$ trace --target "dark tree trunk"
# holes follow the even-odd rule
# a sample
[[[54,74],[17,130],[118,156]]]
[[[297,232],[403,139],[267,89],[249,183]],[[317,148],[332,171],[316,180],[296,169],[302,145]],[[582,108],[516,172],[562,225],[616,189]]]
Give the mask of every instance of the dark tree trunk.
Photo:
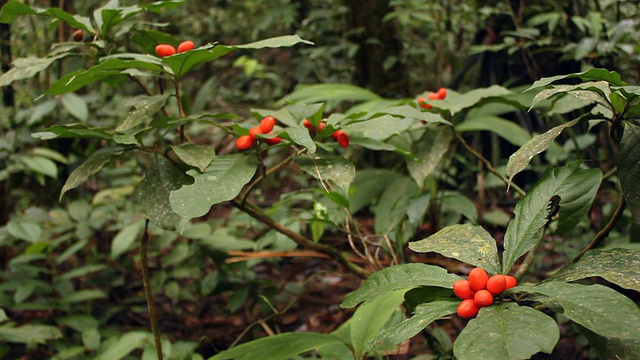
[[[402,44],[396,32],[393,21],[383,22],[383,17],[392,10],[388,1],[378,0],[346,0],[350,10],[349,20],[350,40],[357,44],[359,48],[355,56],[355,64],[354,83],[358,85],[369,89],[376,93],[386,97],[408,97],[408,78],[406,69],[402,63],[397,62],[391,67],[385,70],[384,65],[386,60],[392,57],[398,57],[402,49]]]

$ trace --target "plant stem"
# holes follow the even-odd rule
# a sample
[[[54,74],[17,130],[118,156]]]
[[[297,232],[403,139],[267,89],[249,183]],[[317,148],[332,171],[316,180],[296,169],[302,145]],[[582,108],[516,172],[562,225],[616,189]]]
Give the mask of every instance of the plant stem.
[[[153,336],[157,353],[158,360],[163,360],[163,356],[159,329],[158,324],[157,312],[151,287],[149,271],[147,261],[148,261],[147,257],[149,234],[148,229],[149,219],[145,219],[145,225],[140,247],[141,254],[140,258],[144,290],[147,303]]]
[[[589,245],[582,250],[570,263],[575,263],[588,251],[597,247],[601,244],[608,235],[622,215],[626,206],[626,203],[624,197],[622,197],[615,211],[609,221],[596,235]]]
[[[178,81],[174,81],[176,98],[177,98],[179,115],[180,118],[185,118],[186,116],[183,106],[180,91],[180,85]],[[183,143],[185,140],[184,126],[182,124],[178,127],[180,143]]]
[[[247,200],[241,201],[237,198],[230,202],[237,208],[257,220],[271,228],[286,236],[304,248],[314,250],[327,255],[337,262],[350,272],[362,278],[367,278],[371,272],[352,263],[339,251],[333,247],[317,243],[294,231],[271,218],[255,205]]]

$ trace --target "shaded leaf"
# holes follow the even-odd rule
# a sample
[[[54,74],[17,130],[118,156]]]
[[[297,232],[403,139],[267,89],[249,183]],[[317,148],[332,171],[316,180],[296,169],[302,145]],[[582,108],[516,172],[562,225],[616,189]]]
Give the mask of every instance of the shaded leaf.
[[[134,243],[140,238],[142,233],[144,229],[144,225],[145,221],[143,219],[139,219],[129,224],[118,232],[111,243],[111,259],[115,259],[124,253],[131,249]]]
[[[126,105],[134,108],[134,110],[130,112],[125,120],[117,127],[115,131],[120,132],[125,132],[143,123],[149,122],[153,119],[153,115],[162,109],[166,102],[170,94],[162,94],[164,95],[148,96],[139,96]]]
[[[422,253],[429,252],[435,252],[447,257],[454,258],[461,261],[484,269],[491,274],[495,274],[500,273],[500,263],[495,239],[485,230],[480,226],[467,224],[449,226],[441,230],[425,239],[409,243],[409,248],[414,251]]]
[[[594,348],[601,359],[640,359],[640,339],[624,339],[608,338],[595,333],[584,327],[577,325],[577,326],[580,331],[588,340],[590,345]]]
[[[518,146],[522,146],[531,139],[531,135],[524,129],[516,123],[494,115],[482,115],[480,116],[471,117],[460,123],[455,126],[455,130],[459,132],[474,131],[489,131],[495,133],[512,144]]]
[[[546,86],[559,80],[575,78],[579,78],[585,81],[605,81],[613,85],[622,86],[628,85],[623,81],[622,81],[620,76],[617,72],[604,69],[592,68],[583,72],[544,78],[534,82],[526,91]]]
[[[385,140],[394,135],[402,133],[410,127],[415,122],[409,118],[400,118],[389,115],[384,115],[382,116],[363,121],[353,122],[346,125],[342,128],[348,133],[359,133],[363,138],[381,141]]]
[[[34,78],[33,77],[38,73],[48,68],[52,63],[69,55],[68,53],[64,53],[53,56],[41,58],[35,57],[19,58],[13,61],[11,69],[0,75],[0,87],[8,85],[15,81]],[[20,3],[16,1],[12,1],[7,4]],[[7,6],[5,5],[3,9]]]
[[[176,154],[185,164],[196,167],[203,173],[215,157],[215,147],[208,145],[199,145],[191,143],[186,143],[176,146],[172,145],[171,147]]]
[[[73,93],[68,93],[61,96],[61,103],[66,110],[73,116],[77,119],[83,122],[87,122],[89,112],[87,104],[81,97]]]
[[[55,125],[50,127],[44,132],[33,133],[32,137],[41,139],[42,140],[48,140],[58,138],[87,138],[108,139],[112,139],[112,135],[101,129],[93,129],[81,124],[72,124],[70,125]]]
[[[437,123],[451,125],[450,122],[442,118],[442,116],[438,114],[430,112],[426,112],[419,110],[412,106],[408,105],[402,105],[398,106],[394,106],[386,108],[380,112],[386,114],[398,117],[405,118],[409,118],[423,121],[427,123]]]
[[[633,217],[636,223],[640,224],[640,181],[637,180],[640,179],[640,126],[634,124],[627,121],[624,125],[624,129],[619,148],[618,163],[618,172],[621,185],[624,192],[625,199]]]
[[[108,341],[103,342],[99,349],[97,354],[94,359],[97,360],[118,360],[123,358],[135,350],[143,347],[150,340],[150,334],[139,331],[132,331],[121,335],[116,338],[113,338]]]
[[[356,102],[363,101],[380,100],[381,97],[369,90],[351,84],[332,83],[328,84],[299,85],[295,90],[278,101],[279,104],[284,104],[288,102],[297,102],[310,104],[320,102],[326,102],[329,109],[331,109],[340,102],[347,101],[352,101]]]
[[[32,7],[17,1],[8,1],[2,8],[0,12],[0,22],[5,23],[10,23],[18,17],[24,15],[30,15],[34,14],[39,15],[47,15],[63,21],[70,25],[71,27],[85,30],[91,33],[95,33],[89,18],[84,16],[70,14],[57,7],[54,7],[43,9]]]
[[[480,309],[478,316],[467,324],[454,343],[454,355],[461,360],[478,360],[528,359],[533,355],[539,352],[551,353],[559,338],[558,326],[552,318],[538,311],[528,307],[521,307],[514,303],[505,303],[494,305]]]
[[[348,160],[341,156],[332,155],[310,156],[297,156],[292,159],[302,170],[314,178],[323,182],[328,181],[336,184],[342,190],[344,194],[348,194],[348,190],[350,185],[354,179],[356,174],[355,166]]]
[[[124,152],[125,148],[121,147],[106,147],[98,150],[94,152],[79,166],[72,172],[62,188],[60,198],[61,199],[66,192],[79,186],[88,180],[88,178],[101,170],[103,166],[113,158],[119,156]]]
[[[107,296],[103,291],[95,289],[90,290],[82,290],[70,293],[71,294],[66,295],[61,298],[61,302],[67,304],[80,302],[106,298]]]
[[[19,239],[32,243],[38,242],[41,238],[43,231],[41,225],[34,222],[26,221],[11,220],[7,223],[6,228],[7,232],[12,236]]]
[[[446,288],[452,288],[453,282],[461,278],[456,275],[447,273],[446,269],[436,266],[418,263],[412,264],[404,264],[392,266],[376,272],[369,277],[359,289],[346,295],[343,300],[340,306],[343,308],[352,308],[362,302],[366,303],[395,290],[409,289],[421,286],[434,286]]]
[[[422,138],[412,144],[412,152],[415,158],[407,158],[406,161],[408,170],[412,178],[420,188],[424,188],[426,178],[433,173],[440,162],[449,149],[449,145],[452,139],[452,133],[450,127],[436,127],[428,130]]]
[[[7,325],[0,326],[0,340],[13,343],[36,344],[44,344],[48,341],[62,338],[63,336],[59,329],[55,327],[46,325],[33,325],[29,324],[18,327],[15,327]]]
[[[261,338],[229,349],[209,358],[209,360],[251,360],[255,359],[268,360],[280,360],[290,358],[300,354],[327,346],[334,345],[345,346],[341,340],[334,336],[326,334],[314,333],[306,333],[285,333]]]
[[[599,81],[597,82],[588,82],[576,85],[556,85],[549,89],[543,90],[536,95],[532,101],[530,110],[534,108],[539,102],[548,99],[553,96],[559,94],[567,94],[576,99],[579,100],[581,105],[592,103],[598,103],[606,107],[610,107],[609,101],[608,101],[611,90],[608,83],[603,81]]]
[[[57,165],[53,161],[47,158],[30,156],[24,155],[26,156],[20,156],[19,160],[23,163],[30,169],[35,172],[56,179],[58,174]]]
[[[571,176],[565,183],[561,185],[557,192],[561,199],[558,226],[555,232],[561,234],[572,229],[583,219],[587,216],[602,182],[602,173],[600,169],[582,169]]]

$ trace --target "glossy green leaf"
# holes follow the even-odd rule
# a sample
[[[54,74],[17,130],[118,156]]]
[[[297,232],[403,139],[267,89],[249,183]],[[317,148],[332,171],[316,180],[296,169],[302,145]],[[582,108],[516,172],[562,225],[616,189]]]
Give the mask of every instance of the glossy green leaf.
[[[150,122],[155,114],[163,108],[170,94],[162,94],[164,95],[148,96],[137,96],[134,100],[127,104],[127,107],[132,107],[135,109],[130,112],[122,123],[117,127],[115,131],[120,132],[125,132],[141,124]]]
[[[554,82],[565,79],[578,78],[582,79],[584,81],[606,81],[612,85],[623,86],[628,84],[622,81],[620,76],[617,72],[604,69],[592,68],[583,72],[544,78],[534,82],[526,91],[530,91],[537,88],[544,87]]]
[[[13,343],[34,344],[44,344],[48,341],[59,339],[63,337],[63,335],[58,328],[46,325],[35,325],[29,324],[18,327],[15,327],[7,325],[0,325],[0,341]]]
[[[205,171],[201,173],[195,170],[190,170],[186,173],[194,179],[194,183],[183,187],[170,193],[171,209],[181,217],[182,224],[193,218],[205,215],[213,205],[233,199],[252,178],[257,168],[257,162],[254,156],[240,154],[230,154],[232,155],[217,156]]]
[[[163,157],[158,155],[153,157],[146,170],[144,179],[139,184],[135,192],[135,200],[143,209],[147,218],[156,225],[167,230],[173,230],[177,228],[180,218],[176,213],[172,211],[170,200],[170,192],[178,189],[185,185],[190,183],[192,179],[172,163]]]
[[[79,186],[88,180],[88,178],[101,170],[104,166],[107,163],[115,157],[120,156],[126,149],[122,147],[106,147],[98,150],[92,153],[82,164],[72,171],[64,185],[61,191],[60,200],[66,192]]]
[[[203,173],[215,157],[215,147],[208,145],[199,145],[191,143],[187,143],[176,146],[170,146],[175,153],[185,164],[196,167]]]
[[[465,328],[459,335],[454,344],[454,355],[461,360],[505,360],[528,359],[537,352],[551,353],[559,338],[558,326],[552,318],[541,312],[528,307],[522,307],[513,302],[490,306],[481,309],[477,317],[469,322]]]
[[[267,360],[280,360],[290,358],[303,353],[327,346],[334,345],[345,346],[341,340],[331,335],[316,333],[286,333],[265,337],[243,344],[234,347],[209,358],[209,360],[252,360],[256,359]]]
[[[633,290],[640,292],[640,274],[637,269],[640,269],[640,252],[635,250],[625,249],[611,249],[609,250],[592,250],[585,253],[577,262],[569,264],[556,273],[551,276],[548,280],[559,281],[573,281],[596,276],[604,279],[623,288]]]
[[[489,131],[494,133],[514,145],[518,146],[522,146],[531,139],[531,135],[524,129],[516,123],[494,115],[482,115],[480,116],[471,117],[460,123],[455,126],[455,130],[459,132],[478,131]]]
[[[510,156],[507,165],[507,176],[511,179],[520,172],[526,168],[534,156],[546,150],[567,127],[571,127],[577,124],[581,118],[578,118],[571,121],[553,128],[542,134],[536,135]]]
[[[425,179],[433,173],[440,162],[449,149],[449,145],[452,139],[452,132],[450,127],[445,126],[429,129],[422,138],[416,141],[412,145],[412,152],[415,158],[407,158],[406,161],[408,170],[412,178],[420,188],[424,188],[425,184]]]
[[[94,358],[96,360],[118,360],[124,358],[133,351],[143,347],[147,342],[152,341],[150,334],[140,331],[131,331],[103,342],[100,347],[97,354]]]
[[[436,266],[418,263],[404,264],[389,267],[374,273],[369,277],[359,289],[346,295],[343,300],[340,306],[343,308],[351,308],[363,302],[367,303],[378,297],[396,290],[409,289],[421,286],[434,286],[446,288],[452,288],[453,282],[461,278],[456,275],[447,273],[446,269]]]
[[[19,58],[13,61],[11,69],[0,75],[0,87],[8,85],[15,81],[30,79],[40,72],[48,68],[52,63],[69,55],[66,53],[56,55],[42,58],[36,57]],[[12,1],[7,4],[19,3],[16,1]]]
[[[549,298],[539,300],[553,309],[558,311],[571,320],[603,336],[624,339],[640,339],[640,309],[632,300],[612,289],[599,284],[589,285],[584,285],[552,281],[528,288],[528,290],[545,295]]]
[[[425,239],[410,243],[409,248],[414,251],[422,253],[431,252],[435,252],[447,257],[454,258],[461,261],[484,269],[491,274],[495,274],[500,273],[500,263],[495,239],[485,230],[480,226],[467,224],[449,226],[441,230]]]
[[[44,132],[37,132],[32,134],[32,137],[41,139],[42,140],[48,140],[58,138],[85,138],[108,139],[112,139],[112,135],[104,130],[98,128],[94,129],[81,124],[72,124],[70,125],[55,125],[50,127]]]
[[[636,223],[640,224],[640,131],[640,126],[628,122],[624,124],[624,129],[619,149],[619,153],[617,158],[619,179],[623,190],[625,199],[633,217]]]
[[[307,156],[296,156],[293,160],[302,170],[319,181],[324,182],[328,181],[336,185],[342,190],[344,194],[348,194],[349,187],[355,177],[356,171],[353,163],[341,156],[333,155],[309,155]]]

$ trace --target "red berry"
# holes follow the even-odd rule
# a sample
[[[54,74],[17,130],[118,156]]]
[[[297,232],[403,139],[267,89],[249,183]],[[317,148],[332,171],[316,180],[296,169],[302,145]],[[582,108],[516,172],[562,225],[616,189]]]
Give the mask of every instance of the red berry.
[[[84,34],[82,29],[77,29],[73,34],[73,41],[78,42],[79,42],[83,41],[84,37]]]
[[[304,119],[302,123],[304,127],[305,127],[311,131],[313,131],[315,130],[313,125],[308,119]]]
[[[176,49],[171,45],[167,44],[160,44],[156,46],[156,51],[157,55],[161,57],[165,57],[173,55],[176,53]]]
[[[486,288],[491,294],[496,295],[500,294],[501,293],[505,290],[506,286],[506,280],[504,275],[500,274],[498,274],[491,276],[487,281]]]
[[[439,89],[437,93],[438,99],[445,99],[447,95],[447,89],[443,87]]]
[[[264,140],[267,144],[272,145],[274,145],[280,143],[282,139],[279,137],[273,137],[271,138],[267,138]],[[273,135],[273,132],[268,133],[271,135]]]
[[[426,100],[425,97],[421,97],[423,96],[417,98],[417,100],[418,104],[422,105]]]
[[[433,92],[430,92],[427,97],[430,100],[438,100],[440,99],[438,94]]]
[[[324,122],[320,122],[318,126],[317,132],[321,132],[325,129],[326,125],[326,123]]]
[[[457,309],[457,314],[462,318],[466,319],[475,317],[478,313],[479,309],[475,303],[473,299],[466,299],[462,301],[461,302]]]
[[[181,43],[180,43],[177,49],[177,52],[180,53],[188,51],[194,49],[195,47],[194,43],[191,41],[185,41]]]
[[[471,289],[477,291],[485,289],[488,278],[488,275],[484,269],[480,268],[475,268],[469,272],[469,281]]]
[[[252,127],[249,131],[249,137],[250,137],[252,141],[256,141],[257,139],[256,135],[259,134],[263,134],[263,133],[259,127]]]
[[[476,306],[480,308],[489,306],[493,304],[493,296],[489,291],[485,290],[480,290],[475,293],[473,300]]]
[[[272,116],[266,116],[261,120],[260,125],[260,129],[262,133],[266,134],[272,131],[275,125],[276,121],[274,117]]]
[[[338,142],[340,146],[344,148],[348,147],[350,140],[349,136],[345,132],[341,130],[336,130],[332,135],[333,138]]]
[[[509,289],[516,286],[517,285],[517,281],[516,278],[510,275],[504,275],[506,283],[505,290]]]
[[[453,290],[456,296],[461,299],[471,299],[475,296],[475,291],[470,288],[468,280],[458,280],[453,283]]]
[[[253,145],[253,141],[249,135],[241,135],[236,141],[235,146],[240,150],[245,150],[249,149]]]

